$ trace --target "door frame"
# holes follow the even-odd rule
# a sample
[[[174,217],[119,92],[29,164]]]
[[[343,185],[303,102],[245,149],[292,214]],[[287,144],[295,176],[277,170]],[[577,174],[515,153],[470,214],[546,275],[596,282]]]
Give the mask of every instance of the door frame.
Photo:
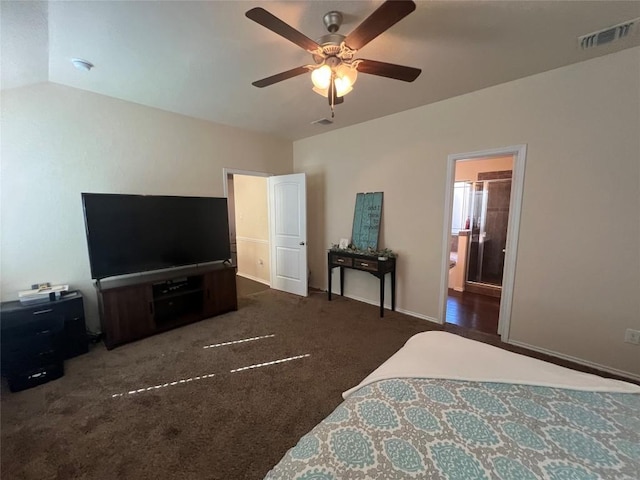
[[[448,296],[449,256],[453,201],[453,191],[455,179],[455,166],[457,161],[474,160],[500,156],[513,155],[512,187],[510,197],[510,201],[505,259],[499,315],[498,334],[504,343],[509,340],[518,241],[522,202],[524,187],[524,179],[527,144],[516,145],[486,150],[448,155],[445,198],[442,265],[441,266],[441,301],[439,311],[439,319],[441,324],[446,324],[446,308]]]
[[[272,173],[255,171],[239,170],[240,169],[223,168],[223,196],[228,199],[228,185],[227,183],[229,174],[230,175],[236,174],[250,176],[269,177],[274,175]]]

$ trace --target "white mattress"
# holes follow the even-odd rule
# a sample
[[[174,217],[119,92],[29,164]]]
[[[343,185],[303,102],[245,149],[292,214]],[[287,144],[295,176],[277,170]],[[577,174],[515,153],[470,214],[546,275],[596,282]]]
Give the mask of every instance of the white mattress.
[[[381,380],[392,378],[445,378],[457,380],[476,381],[534,385],[589,391],[631,393],[640,393],[640,386],[621,381],[603,378],[595,375],[579,372],[543,361],[514,353],[486,344],[441,331],[432,331],[418,334],[410,338],[402,348],[356,386],[342,393],[345,399],[362,386]]]

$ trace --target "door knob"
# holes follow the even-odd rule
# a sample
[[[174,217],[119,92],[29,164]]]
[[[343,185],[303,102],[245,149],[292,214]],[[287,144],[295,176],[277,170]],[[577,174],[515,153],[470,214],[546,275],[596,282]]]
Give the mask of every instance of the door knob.
[[[299,245],[304,246],[305,244],[305,242],[300,242]]]

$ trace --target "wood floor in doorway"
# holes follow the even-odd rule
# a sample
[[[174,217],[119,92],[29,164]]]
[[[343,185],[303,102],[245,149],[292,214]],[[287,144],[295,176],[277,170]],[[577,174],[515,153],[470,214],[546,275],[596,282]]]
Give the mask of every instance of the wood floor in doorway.
[[[447,323],[489,334],[497,335],[500,302],[499,298],[468,292],[457,292],[450,289],[447,300],[446,319]]]

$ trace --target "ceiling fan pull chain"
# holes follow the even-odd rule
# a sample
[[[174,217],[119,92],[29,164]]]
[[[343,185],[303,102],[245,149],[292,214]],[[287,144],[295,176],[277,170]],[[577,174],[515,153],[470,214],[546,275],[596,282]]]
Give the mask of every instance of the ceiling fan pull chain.
[[[334,116],[334,110],[336,94],[335,79],[335,72],[332,71],[331,79],[328,92],[328,98],[332,115],[332,119]]]

